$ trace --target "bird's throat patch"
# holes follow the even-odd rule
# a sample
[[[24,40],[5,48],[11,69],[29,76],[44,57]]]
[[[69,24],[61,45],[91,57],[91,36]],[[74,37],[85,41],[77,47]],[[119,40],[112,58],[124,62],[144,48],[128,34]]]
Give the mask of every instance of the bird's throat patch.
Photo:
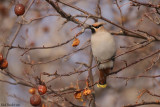
[[[91,28],[92,34],[94,34],[96,32],[94,28]]]

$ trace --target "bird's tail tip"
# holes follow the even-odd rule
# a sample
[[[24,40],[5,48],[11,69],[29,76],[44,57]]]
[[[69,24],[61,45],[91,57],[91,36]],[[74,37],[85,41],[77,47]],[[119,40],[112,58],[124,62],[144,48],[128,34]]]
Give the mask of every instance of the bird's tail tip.
[[[97,86],[99,88],[106,88],[107,86],[107,84],[104,84],[102,85],[98,83]]]

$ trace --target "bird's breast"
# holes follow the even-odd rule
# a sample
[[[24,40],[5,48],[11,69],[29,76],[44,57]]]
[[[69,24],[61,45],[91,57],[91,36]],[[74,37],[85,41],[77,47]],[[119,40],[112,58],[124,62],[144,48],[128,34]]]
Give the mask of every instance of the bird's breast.
[[[99,33],[93,34],[91,38],[91,45],[93,56],[97,58],[97,60],[101,62],[102,61],[109,59],[114,56],[114,55],[116,51],[116,47],[114,38],[110,33],[106,32],[101,32]]]

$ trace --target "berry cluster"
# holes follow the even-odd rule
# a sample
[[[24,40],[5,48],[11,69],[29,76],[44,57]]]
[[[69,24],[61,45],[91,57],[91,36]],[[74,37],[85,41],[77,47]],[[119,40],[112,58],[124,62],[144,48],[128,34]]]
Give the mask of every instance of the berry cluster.
[[[33,106],[37,106],[41,104],[41,96],[39,96],[42,95],[44,95],[47,91],[47,89],[45,85],[38,85],[38,88],[37,89],[39,94],[40,94],[40,95],[38,95],[37,93],[36,95],[36,89],[34,88],[29,89],[29,93],[33,95],[30,97],[30,104]]]
[[[2,54],[0,52],[0,69],[6,69],[8,67],[8,63],[6,59],[4,59]]]

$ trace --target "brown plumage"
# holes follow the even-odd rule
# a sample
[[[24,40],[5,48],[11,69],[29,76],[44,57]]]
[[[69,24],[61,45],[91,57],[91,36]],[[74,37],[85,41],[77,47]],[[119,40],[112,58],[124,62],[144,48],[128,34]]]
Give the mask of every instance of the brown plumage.
[[[109,68],[105,68],[107,69],[99,69],[99,84],[102,85],[106,84],[108,74],[110,73],[111,69]]]

